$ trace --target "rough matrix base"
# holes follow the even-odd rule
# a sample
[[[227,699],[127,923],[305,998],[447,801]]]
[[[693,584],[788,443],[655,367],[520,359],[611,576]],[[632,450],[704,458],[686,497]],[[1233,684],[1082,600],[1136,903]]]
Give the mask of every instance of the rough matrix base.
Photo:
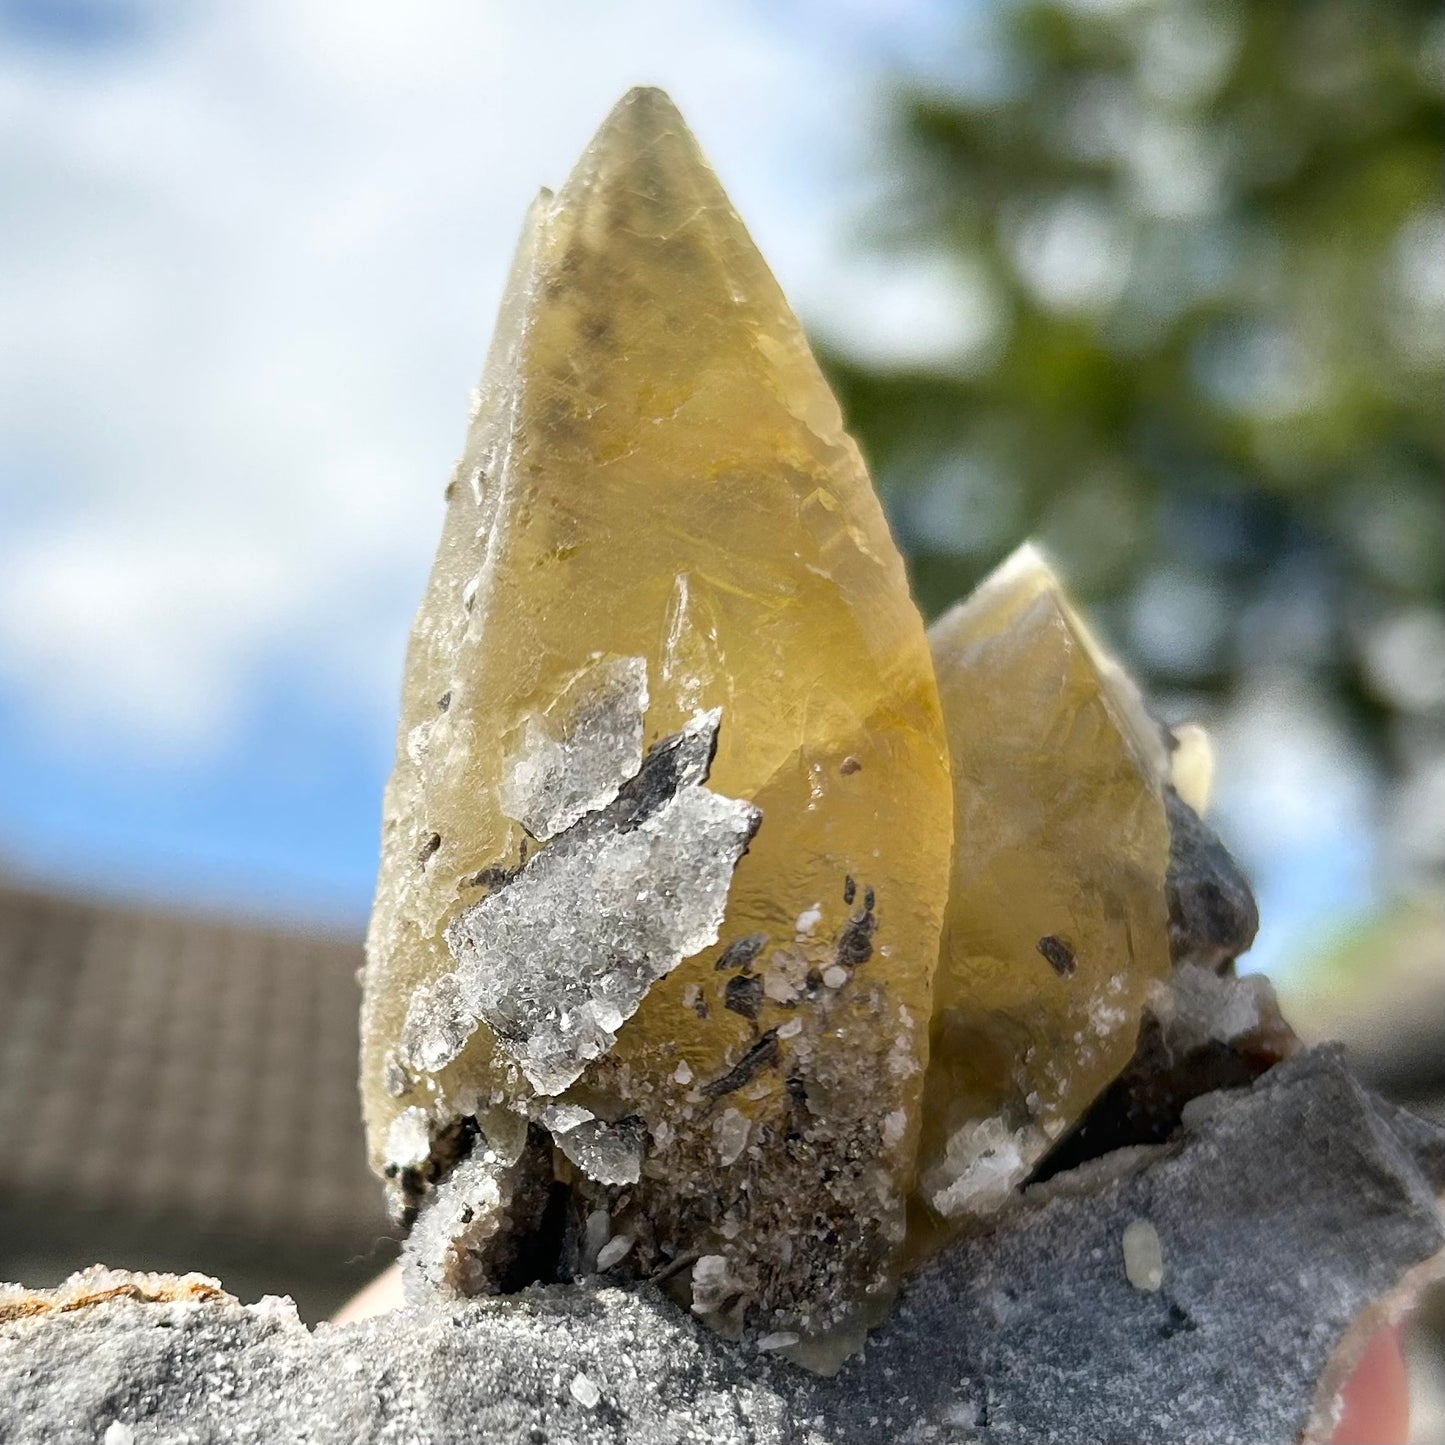
[[[986,1236],[962,1241],[912,1280],[865,1352],[829,1381],[719,1340],[657,1295],[587,1287],[550,1288],[453,1309],[410,1310],[352,1325],[306,1329],[283,1302],[244,1307],[218,1292],[133,1276],[93,1275],[52,1293],[0,1288],[0,1442],[266,1442],[587,1442],[852,1445],[875,1442],[1287,1442],[1328,1439],[1337,1386],[1378,1320],[1434,1269],[1445,1243],[1437,1201],[1445,1180],[1445,1133],[1382,1101],[1356,1083],[1336,1051],[1318,1050],[1278,1067],[1248,1091],[1207,1096],[1190,1106],[1181,1139],[1161,1148],[1121,1152],[1036,1188]],[[1154,1227],[1164,1266],[1159,1289],[1136,1289],[1124,1271],[1123,1231],[1138,1220]]]

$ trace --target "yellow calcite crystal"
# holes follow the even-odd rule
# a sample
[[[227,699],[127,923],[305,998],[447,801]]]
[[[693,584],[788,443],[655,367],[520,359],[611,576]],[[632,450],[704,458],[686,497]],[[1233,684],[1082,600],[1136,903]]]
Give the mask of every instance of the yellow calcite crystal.
[[[1162,792],[1170,763],[1163,732],[1147,714],[1135,685],[1092,637],[1036,548],[1025,546],[929,630],[952,756],[956,847],[934,1002],[912,1251],[923,1254],[962,1221],[997,1208],[1130,1060],[1151,981],[1165,978],[1171,968],[1164,884],[1171,843]]]
[[[928,646],[876,496],[795,318],[681,119],[661,92],[641,89],[620,102],[559,194],[540,196],[526,225],[448,504],[442,541],[411,639],[365,980],[362,1088],[372,1161],[408,1209],[445,1209],[448,1269],[455,1274],[456,1230],[484,1215],[489,1241],[508,1199],[566,1193],[554,1248],[637,1275],[666,1274],[713,1321],[823,1336],[866,1315],[894,1282],[916,1152],[920,1096],[953,824],[945,738]]]

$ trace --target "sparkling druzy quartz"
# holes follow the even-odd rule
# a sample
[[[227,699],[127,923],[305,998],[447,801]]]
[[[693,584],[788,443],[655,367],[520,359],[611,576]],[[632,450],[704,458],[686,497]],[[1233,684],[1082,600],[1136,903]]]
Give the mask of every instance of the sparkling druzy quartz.
[[[999,1208],[1050,1148],[1130,1061],[1152,983],[1167,978],[1171,965],[1165,886],[1171,844],[1164,797],[1172,766],[1165,733],[1148,714],[1136,686],[1094,640],[1039,552],[1026,545],[929,630],[952,756],[956,846],[933,1009],[912,1249],[921,1255],[963,1222]],[[1197,796],[1204,743],[1199,739],[1184,750]]]
[[[954,824],[945,737],[928,645],[870,480],[794,316],[680,117],[660,92],[641,90],[620,102],[559,194],[539,197],[524,231],[447,507],[443,538],[411,639],[364,988],[362,1087],[372,1160],[415,1225],[411,1276],[468,1293],[599,1267],[661,1279],[717,1326],[815,1338],[844,1334],[876,1310],[895,1280],[916,1153],[927,1034]]]

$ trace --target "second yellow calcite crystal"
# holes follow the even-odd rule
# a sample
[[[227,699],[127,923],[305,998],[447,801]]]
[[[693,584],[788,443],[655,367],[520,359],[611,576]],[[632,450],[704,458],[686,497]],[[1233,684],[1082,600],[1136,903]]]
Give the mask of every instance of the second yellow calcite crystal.
[[[555,1247],[641,1275],[664,1274],[714,1321],[817,1336],[847,1328],[872,1311],[894,1282],[914,1164],[927,1031],[953,830],[946,747],[928,647],[878,501],[795,318],[676,111],[658,91],[635,91],[617,107],[560,193],[536,202],[518,253],[411,647],[365,980],[362,1087],[373,1162],[446,1238],[435,1274],[484,1273],[508,1199],[548,1199],[554,1182],[572,1191]],[[475,1227],[472,1253],[452,1235]]]
[[[1168,976],[1170,960],[1164,885],[1170,845],[1163,795],[1169,761],[1162,731],[1148,715],[1132,682],[1095,642],[1037,549],[1025,546],[929,631],[952,755],[956,841],[951,887],[935,990],[913,1234],[913,1253],[924,1253],[961,1222],[997,1208],[1128,1062],[1152,981]]]

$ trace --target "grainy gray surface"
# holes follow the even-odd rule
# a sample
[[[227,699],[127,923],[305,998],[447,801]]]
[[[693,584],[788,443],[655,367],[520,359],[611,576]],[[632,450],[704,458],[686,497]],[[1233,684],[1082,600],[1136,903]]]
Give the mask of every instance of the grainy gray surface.
[[[141,1303],[130,1299],[63,1311],[53,1308],[0,1324],[0,1441],[69,1442],[127,1442],[523,1442],[527,1445],[604,1442],[853,1445],[876,1442],[1249,1442],[1298,1441],[1310,1422],[1317,1382],[1353,1321],[1443,1247],[1437,1199],[1445,1180],[1445,1132],[1403,1114],[1358,1086],[1337,1054],[1324,1049],[1282,1064],[1249,1090],[1203,1098],[1188,1108],[1183,1138],[1167,1147],[1109,1158],[1049,1182],[979,1238],[962,1242],[914,1279],[863,1355],[827,1381],[720,1341],[656,1296],[599,1288],[561,1287],[448,1309],[433,1307],[308,1333],[287,1310],[218,1303]],[[1163,1282],[1157,1291],[1136,1290],[1125,1275],[1122,1232],[1135,1219],[1152,1223],[1162,1244]],[[10,1312],[43,1296],[9,1295]]]
[[[1258,907],[1247,879],[1216,833],[1171,787],[1165,787],[1165,800],[1171,835],[1170,859],[1166,882],[1171,954],[1175,964],[1192,963],[1218,969],[1248,950],[1257,934],[1259,923]]]

